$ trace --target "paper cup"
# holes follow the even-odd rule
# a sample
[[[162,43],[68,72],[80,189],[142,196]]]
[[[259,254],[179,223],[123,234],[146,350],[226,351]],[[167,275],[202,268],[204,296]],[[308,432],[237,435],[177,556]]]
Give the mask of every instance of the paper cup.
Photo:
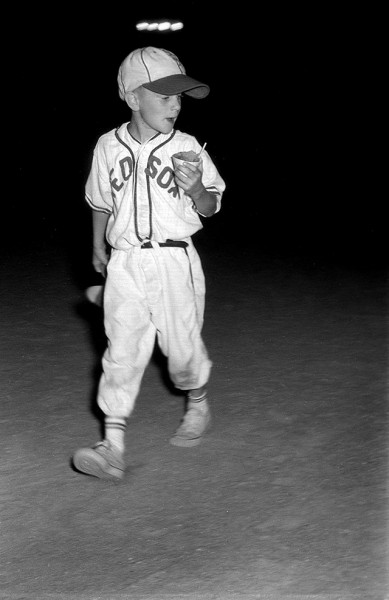
[[[192,165],[198,166],[200,161],[200,159],[199,159],[196,161],[191,161],[185,160],[178,158],[174,155],[172,157],[173,164],[175,168],[184,164],[185,163],[194,164]]]

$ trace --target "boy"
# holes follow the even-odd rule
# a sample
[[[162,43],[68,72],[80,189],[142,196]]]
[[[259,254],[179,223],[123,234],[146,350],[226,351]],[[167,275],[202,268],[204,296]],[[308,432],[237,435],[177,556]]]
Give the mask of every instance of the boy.
[[[96,271],[106,276],[104,291],[104,321],[108,344],[102,360],[103,370],[99,385],[97,402],[104,414],[105,439],[91,448],[83,448],[75,452],[73,463],[79,471],[104,479],[121,480],[124,474],[125,428],[139,391],[142,377],[153,352],[156,336],[162,352],[166,355],[169,374],[176,387],[187,393],[187,410],[177,431],[170,441],[172,445],[188,447],[198,444],[210,423],[210,416],[206,388],[212,365],[201,337],[205,292],[204,275],[199,257],[191,239],[192,235],[202,228],[200,217],[208,217],[219,211],[225,184],[207,152],[203,151],[198,165],[187,163],[174,169],[171,155],[181,151],[200,151],[200,145],[194,137],[173,129],[181,108],[182,93],[202,99],[209,94],[209,86],[187,76],[183,66],[173,53],[159,48],[147,47],[133,51],[121,64],[118,75],[119,94],[132,111],[131,121],[101,136],[96,145],[91,169],[86,185],[86,199],[93,210],[93,264]],[[105,240],[109,243],[112,252],[107,256]]]

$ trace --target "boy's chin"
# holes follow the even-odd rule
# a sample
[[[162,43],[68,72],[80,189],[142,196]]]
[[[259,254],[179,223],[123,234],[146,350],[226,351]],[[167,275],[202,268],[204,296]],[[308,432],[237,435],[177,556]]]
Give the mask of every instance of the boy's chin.
[[[161,133],[165,133],[165,134],[169,133],[173,130],[175,123],[176,122],[166,122],[161,129]]]

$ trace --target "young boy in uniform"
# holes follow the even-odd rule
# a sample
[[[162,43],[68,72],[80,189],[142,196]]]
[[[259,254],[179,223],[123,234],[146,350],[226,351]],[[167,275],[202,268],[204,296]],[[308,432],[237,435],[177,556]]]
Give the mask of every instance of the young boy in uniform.
[[[174,129],[181,107],[182,93],[200,100],[209,94],[208,86],[186,75],[184,67],[173,53],[159,48],[147,47],[132,51],[121,64],[118,75],[119,94],[132,111],[131,121],[101,136],[95,147],[91,169],[86,185],[86,199],[93,210],[93,264],[96,271],[106,276],[104,291],[104,322],[108,344],[102,360],[103,370],[99,385],[97,402],[104,415],[104,439],[93,447],[80,449],[73,455],[73,464],[79,471],[104,479],[121,480],[124,474],[125,432],[127,421],[133,410],[143,375],[153,352],[156,337],[161,350],[166,357],[169,374],[174,385],[187,394],[186,412],[170,443],[177,446],[190,447],[198,444],[210,423],[210,412],[207,399],[207,384],[212,366],[201,336],[203,322],[205,291],[204,276],[199,256],[190,237],[203,227],[200,217],[209,217],[219,211],[225,184],[206,150],[202,150],[199,163],[190,163],[174,168],[171,156],[182,151],[200,152],[201,147],[195,137]],[[107,253],[106,240],[111,248],[110,257]]]

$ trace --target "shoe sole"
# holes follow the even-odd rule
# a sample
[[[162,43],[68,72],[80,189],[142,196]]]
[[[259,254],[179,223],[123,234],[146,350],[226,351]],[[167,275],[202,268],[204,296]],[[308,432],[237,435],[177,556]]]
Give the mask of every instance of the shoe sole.
[[[106,460],[91,449],[83,449],[76,452],[73,458],[73,464],[77,470],[86,474],[105,480],[118,481],[122,479],[124,475],[124,471],[108,464]]]
[[[202,440],[202,437],[194,438],[192,439],[182,438],[178,436],[173,436],[169,441],[170,444],[174,446],[185,447],[192,447],[196,446],[200,444]]]

